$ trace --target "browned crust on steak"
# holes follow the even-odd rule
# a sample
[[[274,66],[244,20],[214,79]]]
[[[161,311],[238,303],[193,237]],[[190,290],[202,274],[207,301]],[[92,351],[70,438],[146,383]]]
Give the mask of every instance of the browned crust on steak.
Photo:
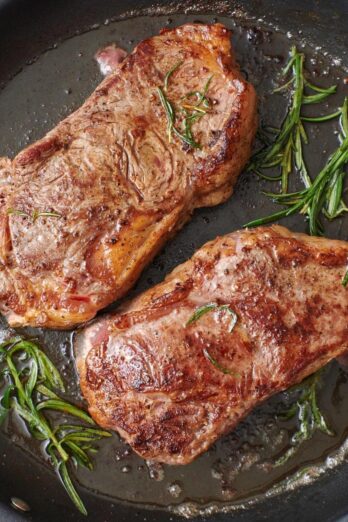
[[[0,244],[0,308],[12,326],[27,325],[67,328],[92,318],[96,312],[124,294],[132,286],[142,270],[169,237],[188,220],[195,207],[219,204],[231,195],[233,186],[248,158],[256,127],[256,97],[253,87],[242,78],[232,55],[229,32],[222,24],[204,25],[189,24],[173,29],[166,29],[159,35],[141,42],[129,56],[101,84],[80,109],[60,123],[42,139],[22,151],[12,162],[4,159],[0,167],[7,181],[1,188]],[[193,131],[202,149],[188,149],[176,137],[168,144],[166,118],[157,91],[169,69],[181,60],[183,65],[172,75],[168,96],[176,102],[189,91],[202,89],[208,78],[212,76],[208,94],[213,105],[210,113],[194,124]],[[35,211],[56,211],[61,218],[30,218]],[[23,211],[28,215],[7,214],[10,208]]]
[[[348,290],[341,285],[348,263],[348,243],[296,234],[280,226],[231,233],[206,244],[189,261],[178,267],[164,281],[127,304],[115,314],[100,319],[79,334],[76,341],[77,359],[81,388],[89,406],[89,411],[98,424],[118,431],[139,455],[144,458],[172,464],[186,464],[208,448],[218,437],[231,430],[258,403],[298,382],[348,349]],[[230,316],[221,311],[207,313],[194,323],[186,325],[196,308],[211,302],[228,306],[238,314],[238,322],[233,331],[228,330]],[[223,374],[204,355],[204,349],[231,374]]]

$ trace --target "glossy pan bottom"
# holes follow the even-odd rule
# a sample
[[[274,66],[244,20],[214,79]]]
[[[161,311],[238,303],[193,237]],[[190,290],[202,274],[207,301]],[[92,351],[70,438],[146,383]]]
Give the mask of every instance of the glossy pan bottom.
[[[0,79],[5,85],[0,94],[0,151],[11,156],[28,143],[41,136],[80,103],[101,80],[92,56],[98,48],[112,41],[130,49],[140,40],[157,32],[164,25],[175,25],[189,21],[222,21],[234,30],[234,41],[241,67],[255,85],[261,97],[263,122],[273,124],[281,121],[287,103],[283,96],[268,98],[290,45],[306,40],[310,68],[325,85],[343,78],[347,58],[344,54],[344,23],[340,40],[339,29],[343,14],[338,17],[336,39],[325,32],[326,4],[301,6],[298,10],[293,2],[288,8],[285,2],[244,2],[242,6],[213,5],[208,2],[188,8],[192,13],[182,14],[189,4],[166,8],[163,1],[156,10],[147,11],[146,3],[128,2],[83,2],[79,7],[66,3],[34,2],[31,10],[21,2],[0,2],[1,50]],[[76,475],[92,521],[128,520],[177,520],[177,515],[162,511],[170,506],[183,514],[194,514],[203,509],[208,520],[229,520],[232,515],[214,512],[225,507],[234,507],[233,520],[292,520],[297,515],[302,520],[334,520],[348,509],[344,491],[347,469],[343,464],[309,486],[291,491],[285,488],[282,494],[267,499],[264,494],[286,477],[304,466],[324,461],[326,454],[335,452],[346,438],[348,423],[348,383],[344,373],[334,362],[325,374],[325,390],[321,398],[337,435],[333,438],[317,435],[286,467],[267,473],[263,464],[283,448],[293,427],[280,425],[274,414],[282,399],[277,397],[253,413],[235,432],[221,440],[206,454],[188,467],[151,467],[129,451],[117,437],[101,445],[94,472],[80,472]],[[25,438],[19,426],[12,422],[1,439],[1,458],[0,519],[5,518],[11,496],[23,497],[32,507],[30,515],[33,521],[83,518],[76,512],[48,466],[43,460],[36,443]],[[269,212],[273,206],[260,194],[265,185],[248,174],[243,174],[230,201],[220,207],[196,212],[191,222],[167,246],[142,276],[132,295],[161,280],[174,266],[190,257],[199,246],[218,235],[241,227],[246,221]],[[39,337],[70,383],[68,397],[79,401],[71,356],[70,333],[29,330],[25,332]],[[322,150],[331,150],[336,145],[332,126],[328,123],[325,128],[313,129],[308,157],[311,168],[318,170],[323,162]],[[347,239],[347,221],[340,220],[327,229],[329,236]],[[304,220],[296,217],[287,225],[297,230],[306,230]],[[330,103],[334,108],[342,97],[343,86]],[[16,513],[11,510],[7,515],[9,520],[16,520]]]

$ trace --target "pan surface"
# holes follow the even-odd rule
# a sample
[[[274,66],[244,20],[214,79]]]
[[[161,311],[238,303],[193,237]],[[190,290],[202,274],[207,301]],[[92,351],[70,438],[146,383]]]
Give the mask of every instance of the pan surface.
[[[342,102],[345,89],[342,79],[348,76],[347,39],[346,31],[348,7],[344,1],[336,3],[333,12],[329,2],[258,2],[246,1],[241,4],[202,2],[199,6],[184,2],[179,5],[162,2],[154,8],[147,2],[79,1],[81,2],[0,1],[0,84],[0,153],[11,157],[29,143],[39,138],[80,104],[102,79],[92,55],[101,47],[113,41],[130,51],[138,41],[158,32],[162,26],[175,26],[189,21],[208,22],[220,21],[234,31],[233,41],[242,70],[255,86],[260,97],[262,122],[278,126],[286,112],[286,97],[268,95],[279,80],[279,72],[293,43],[304,49],[307,57],[307,67],[320,85],[339,84],[338,92],[321,111],[329,112]],[[231,520],[232,514],[220,511],[233,509],[233,520],[303,520],[336,520],[348,511],[346,490],[348,467],[344,462],[348,429],[348,381],[346,373],[334,361],[325,371],[320,401],[336,436],[330,437],[317,433],[285,467],[273,469],[267,464],[286,447],[296,425],[280,423],[276,415],[289,400],[286,393],[273,398],[250,415],[234,432],[220,440],[214,447],[195,462],[185,467],[151,466],[135,455],[116,436],[100,445],[93,472],[78,471],[75,476],[90,514],[88,518],[96,522],[116,520],[181,520],[181,516],[202,515],[205,520]],[[32,509],[25,519],[34,521],[85,520],[74,509],[43,456],[37,443],[29,439],[16,419],[12,419],[0,435],[0,520],[16,521],[24,518],[9,507],[11,497],[17,496],[29,503]],[[214,237],[242,227],[245,222],[269,213],[275,208],[260,192],[274,187],[244,172],[239,181],[234,196],[224,205],[195,212],[192,220],[165,248],[144,273],[130,296],[158,282],[178,264],[188,259],[197,248]],[[68,384],[67,399],[80,402],[71,349],[71,333],[26,329],[23,333],[37,337],[60,369]],[[335,123],[326,123],[319,127],[313,126],[309,134],[310,142],[306,152],[311,171],[318,172],[329,152],[336,147]],[[348,219],[340,219],[325,227],[327,236],[348,239]],[[306,222],[296,217],[283,223],[294,230],[306,231]],[[329,21],[336,26],[335,34],[329,33]],[[6,333],[6,325],[2,322],[0,336]]]

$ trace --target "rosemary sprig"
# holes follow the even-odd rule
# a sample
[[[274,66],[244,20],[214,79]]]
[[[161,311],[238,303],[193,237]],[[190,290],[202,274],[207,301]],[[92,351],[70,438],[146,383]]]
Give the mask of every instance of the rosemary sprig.
[[[326,164],[312,183],[302,191],[285,194],[266,193],[275,202],[286,206],[286,208],[269,216],[249,222],[245,227],[252,227],[266,224],[299,213],[308,215],[310,235],[322,235],[323,228],[319,218],[322,213],[331,220],[343,213],[348,211],[348,209],[342,199],[343,191],[343,180],[345,175],[344,168],[348,161],[348,98],[346,98],[340,112],[340,117],[342,133],[340,138],[341,142],[339,146],[336,150],[329,158]]]
[[[307,378],[299,385],[294,387],[294,391],[300,389],[300,395],[296,403],[286,412],[281,416],[285,420],[292,418],[297,414],[299,423],[299,428],[293,435],[291,439],[291,447],[275,461],[274,466],[277,467],[284,464],[297,452],[300,445],[311,438],[316,430],[331,436],[334,434],[328,426],[326,421],[318,405],[318,391],[320,386],[321,372],[317,372]]]
[[[174,103],[169,100],[167,93],[170,79],[172,75],[183,63],[179,62],[170,69],[165,76],[163,88],[157,86],[157,92],[161,103],[165,111],[167,122],[167,131],[169,144],[171,143],[173,134],[177,136],[181,141],[193,148],[201,148],[200,144],[195,139],[193,135],[192,129],[193,123],[203,117],[210,109],[210,102],[206,95],[212,79],[211,76],[207,81],[202,92],[198,91],[192,91],[185,95],[181,100],[182,104],[175,108]],[[177,121],[177,112],[181,112],[182,118],[181,124],[178,128]]]
[[[24,211],[17,209],[10,208],[6,211],[8,215],[12,215],[25,216],[29,218],[31,217],[34,223],[39,217],[53,217],[58,218],[63,217],[58,213],[54,211],[45,211],[33,210],[32,214],[30,215]]]
[[[337,90],[335,85],[328,88],[320,88],[307,81],[304,76],[304,54],[298,52],[296,47],[292,47],[288,64],[283,71],[283,75],[287,75],[291,69],[292,77],[286,84],[274,90],[276,93],[291,87],[293,91],[291,105],[281,129],[277,131],[275,139],[255,154],[252,159],[248,169],[269,180],[277,181],[280,177],[265,176],[261,170],[280,166],[281,175],[281,190],[283,194],[287,193],[289,176],[295,166],[307,188],[311,183],[304,160],[302,148],[308,141],[302,121],[315,122],[325,121],[337,117],[338,113],[311,118],[302,116],[301,112],[303,105],[317,103],[325,99]],[[315,93],[313,94],[305,94],[306,87]]]
[[[46,441],[45,449],[50,460],[61,479],[63,485],[71,499],[80,512],[86,515],[87,511],[74,486],[69,474],[68,465],[72,463],[92,469],[93,465],[89,454],[95,450],[94,443],[104,437],[111,437],[110,433],[95,427],[95,423],[87,413],[78,407],[63,400],[52,390],[64,391],[64,384],[58,371],[47,356],[36,343],[17,337],[8,340],[0,345],[0,362],[2,366],[2,375],[4,383],[4,389],[0,403],[0,422],[4,420],[11,410],[17,413],[25,423],[30,434],[35,438],[41,441]],[[59,411],[82,421],[90,426],[78,424],[68,424],[54,425],[44,414],[45,410]]]

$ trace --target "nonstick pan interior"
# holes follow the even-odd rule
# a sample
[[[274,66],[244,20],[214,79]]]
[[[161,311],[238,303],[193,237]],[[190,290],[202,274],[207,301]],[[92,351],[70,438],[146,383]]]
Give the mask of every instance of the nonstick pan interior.
[[[165,8],[165,2],[147,12],[146,2],[94,2],[39,2],[12,2],[0,2],[1,49],[0,80],[5,86],[0,94],[0,152],[12,156],[28,143],[40,137],[57,122],[79,105],[101,80],[92,56],[99,47],[114,40],[130,50],[140,39],[156,33],[164,25],[174,26],[187,21],[222,21],[234,29],[234,41],[242,68],[259,92],[263,109],[262,116],[266,122],[280,121],[284,113],[284,99],[280,97],[277,104],[270,106],[267,95],[292,43],[304,42],[313,61],[310,66],[320,82],[326,85],[342,78],[348,62],[345,54],[344,5],[336,4],[336,13],[327,8],[325,2],[300,4],[280,2],[245,2],[241,5],[205,4],[189,7],[190,13],[182,14],[189,4]],[[265,450],[274,450],[279,431],[274,418],[276,400],[260,408],[233,434],[225,438],[191,467],[175,469],[149,467],[129,452],[116,436],[112,443],[103,445],[97,458],[95,472],[77,475],[92,520],[180,520],[176,515],[160,511],[170,504],[181,506],[184,500],[195,499],[195,505],[218,499],[222,508],[226,502],[245,502],[233,515],[233,520],[293,520],[295,515],[304,520],[335,520],[339,514],[348,511],[345,493],[346,467],[342,465],[307,487],[285,492],[281,495],[252,504],[249,499],[282,478],[305,464],[321,461],[344,441],[348,425],[344,397],[335,410],[330,401],[339,383],[339,395],[344,396],[348,385],[341,370],[334,364],[326,371],[327,403],[331,408],[338,437],[328,441],[317,436],[312,445],[278,476],[268,475],[267,480],[253,468],[257,456],[250,442],[250,436],[255,437],[255,425],[260,425],[260,434],[253,446],[262,446],[262,437],[269,436],[263,443]],[[15,424],[10,424],[7,435],[1,437],[0,497],[3,504],[0,508],[0,519],[16,520],[17,514],[8,507],[10,497],[17,496],[27,501],[33,510],[25,518],[36,521],[61,519],[74,520],[85,519],[76,513],[54,475],[40,457],[36,445],[27,440]],[[264,185],[249,175],[242,175],[232,200],[220,207],[196,212],[192,220],[163,251],[146,271],[132,293],[136,293],[159,281],[177,264],[187,259],[207,240],[240,227],[251,218],[268,213],[274,207],[260,194]],[[26,329],[26,333],[39,337],[70,383],[68,397],[79,400],[71,357],[70,334]],[[319,169],[322,158],[318,151],[331,150],[335,143],[332,132],[320,134],[320,146],[316,145],[308,153],[312,168]],[[329,236],[347,239],[347,221],[340,220],[326,229]],[[304,221],[297,218],[285,224],[297,230],[306,230]],[[213,513],[204,517],[211,520],[230,520],[231,514]],[[327,32],[328,14],[337,26],[335,38]],[[331,99],[334,107],[342,97],[343,85],[336,99]],[[246,462],[245,469],[237,469],[241,458]],[[117,22],[117,17],[126,11],[129,15]],[[153,510],[143,509],[144,503]],[[311,142],[316,142],[315,130]]]

